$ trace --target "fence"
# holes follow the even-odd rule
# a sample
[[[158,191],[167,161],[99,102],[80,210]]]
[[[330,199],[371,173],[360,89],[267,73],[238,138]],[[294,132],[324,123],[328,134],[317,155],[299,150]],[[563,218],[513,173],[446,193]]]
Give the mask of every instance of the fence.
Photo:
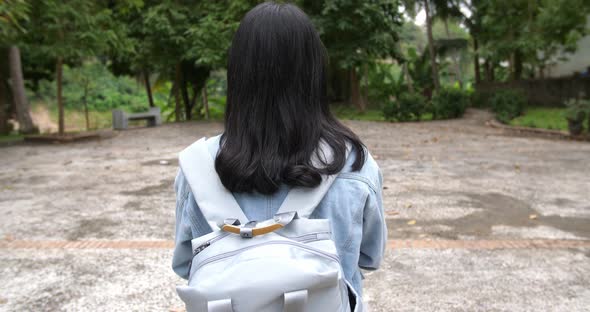
[[[590,95],[590,77],[564,77],[562,78],[554,78],[527,80],[523,80],[506,82],[482,82],[476,85],[476,90],[485,97],[492,95],[496,91],[506,89],[513,89],[522,91],[526,95],[529,106],[561,107],[564,106],[564,101],[570,98],[577,97],[582,91],[587,99]]]

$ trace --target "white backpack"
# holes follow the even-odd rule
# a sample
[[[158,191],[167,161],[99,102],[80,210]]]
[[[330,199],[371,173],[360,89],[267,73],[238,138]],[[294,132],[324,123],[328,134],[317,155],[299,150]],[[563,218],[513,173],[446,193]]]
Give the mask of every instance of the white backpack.
[[[193,256],[188,285],[176,287],[178,294],[185,303],[187,312],[350,312],[352,303],[355,312],[361,311],[360,299],[345,279],[331,231],[329,219],[308,219],[335,179],[335,175],[323,177],[323,181],[317,188],[292,188],[273,219],[259,222],[248,220],[230,192],[223,186],[214,168],[214,160],[209,151],[204,137],[180,153],[180,165],[201,211],[211,225],[213,232],[192,240]]]

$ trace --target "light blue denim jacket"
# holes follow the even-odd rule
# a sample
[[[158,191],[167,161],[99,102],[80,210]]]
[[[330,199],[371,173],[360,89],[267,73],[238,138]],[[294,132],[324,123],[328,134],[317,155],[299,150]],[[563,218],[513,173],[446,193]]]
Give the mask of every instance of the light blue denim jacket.
[[[359,269],[374,270],[378,268],[382,259],[387,237],[387,232],[382,204],[382,175],[376,162],[367,151],[367,160],[360,171],[352,172],[351,167],[355,158],[355,153],[351,153],[347,163],[315,210],[311,217],[331,220],[333,235],[346,278],[360,295],[362,291],[362,275]],[[172,268],[180,276],[188,280],[189,272],[189,264],[192,259],[191,239],[211,233],[211,229],[198,206],[182,171],[180,169],[175,180],[176,202],[176,234]],[[289,190],[289,186],[282,186],[275,194],[267,195],[256,193],[232,193],[248,220],[270,220],[278,210]],[[219,135],[207,140],[212,157],[216,155],[219,147]]]

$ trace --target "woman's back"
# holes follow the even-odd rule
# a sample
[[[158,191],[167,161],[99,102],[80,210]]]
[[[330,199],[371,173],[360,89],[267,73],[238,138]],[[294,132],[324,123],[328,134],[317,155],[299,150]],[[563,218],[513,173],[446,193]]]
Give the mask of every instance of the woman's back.
[[[331,220],[333,235],[346,277],[358,293],[362,293],[361,273],[359,268],[373,270],[378,268],[382,258],[387,237],[387,231],[383,215],[382,200],[382,180],[380,170],[373,158],[369,155],[362,169],[355,172],[351,171],[351,166],[354,161],[355,154],[351,153],[345,166],[311,216],[311,218],[326,219]],[[199,208],[182,171],[179,171],[175,184],[177,199],[177,235],[176,240],[177,246],[182,246],[182,243],[211,232],[211,228]],[[276,193],[268,195],[257,193],[232,193],[248,220],[268,220],[273,218],[291,188],[283,184]],[[188,263],[192,257],[190,250],[176,248],[173,263],[173,267],[177,274],[184,278],[188,278]],[[218,153],[220,135],[206,140],[212,157]],[[179,233],[178,229],[186,229]]]
[[[332,115],[326,95],[327,54],[317,32],[308,17],[294,5],[267,3],[257,6],[244,17],[233,39],[228,60],[228,89],[224,133],[205,142],[214,161],[214,170],[225,193],[232,194],[248,220],[261,221],[272,219],[291,189],[313,190],[325,184],[327,177],[336,177],[311,215],[309,219],[324,219],[330,221],[333,241],[345,279],[360,295],[362,288],[360,268],[376,269],[381,261],[387,237],[381,197],[381,175],[378,167],[359,138]],[[175,183],[177,196],[176,219],[176,243],[173,262],[175,272],[186,279],[189,274],[191,260],[194,256],[190,240],[212,232],[212,227],[205,218],[185,177],[188,173],[197,178],[200,172],[184,172],[180,170]],[[328,148],[330,157],[326,157],[324,147]]]

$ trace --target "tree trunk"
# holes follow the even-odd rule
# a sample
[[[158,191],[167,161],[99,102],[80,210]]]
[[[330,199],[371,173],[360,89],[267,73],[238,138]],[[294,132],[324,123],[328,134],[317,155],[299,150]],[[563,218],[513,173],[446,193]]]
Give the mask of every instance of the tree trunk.
[[[518,50],[517,49],[514,53],[514,64],[513,62],[514,70],[514,77],[513,75],[514,80],[520,80],[522,77],[523,68],[523,64],[522,53]]]
[[[181,78],[181,66],[180,62],[176,64],[175,81],[175,121],[177,122],[181,120],[181,82],[180,84]]]
[[[155,107],[154,103],[153,98],[150,81],[149,76],[149,72],[146,70],[144,70],[143,73],[144,81],[146,88],[149,104],[150,107]]]
[[[193,107],[195,107],[197,98],[198,98],[199,90],[197,81],[192,81],[193,96],[192,97],[190,100],[191,112]]]
[[[4,135],[9,134],[10,130],[11,130],[8,123],[8,109],[7,104],[5,82],[3,77],[2,76],[2,72],[0,69],[0,135]]]
[[[56,76],[57,94],[58,116],[58,131],[60,135],[64,134],[65,127],[64,120],[64,105],[62,95],[62,81],[63,65],[63,61],[62,57],[58,57],[56,65]]]
[[[350,86],[351,98],[351,102],[360,112],[364,112],[366,108],[366,104],[361,92],[360,80],[356,72],[355,68],[350,68]]]
[[[87,131],[90,130],[89,119],[89,115],[87,101],[88,88],[88,84],[87,83],[84,87],[84,94],[83,99],[84,111],[85,115],[86,129]]]
[[[435,91],[439,91],[440,85],[438,74],[438,68],[436,62],[436,56],[435,52],[434,41],[432,31],[432,20],[429,5],[429,0],[424,0],[425,7],[424,7],[426,15],[427,33],[428,40],[429,44],[429,50],[431,63],[432,75],[433,82]]]
[[[473,39],[474,59],[474,67],[475,83],[478,84],[481,82],[481,75],[479,62],[478,45],[478,41],[472,34]]]
[[[185,110],[185,119],[187,120],[191,120],[192,118],[192,110],[191,103],[189,98],[188,87],[187,81],[183,78],[181,80],[181,93],[184,106]]]
[[[16,46],[11,46],[9,49],[9,56],[11,83],[14,104],[19,125],[19,132],[27,134],[36,132],[38,131],[34,125],[30,113],[29,103],[26,96],[20,55],[20,49]]]
[[[205,110],[206,119],[208,120],[210,119],[210,115],[208,101],[207,86],[207,82],[205,82],[205,84],[202,89],[202,103]]]
[[[491,70],[492,72],[492,68],[491,63],[489,59],[486,59],[484,63],[484,68],[486,81],[488,82],[492,82],[493,80]]]

